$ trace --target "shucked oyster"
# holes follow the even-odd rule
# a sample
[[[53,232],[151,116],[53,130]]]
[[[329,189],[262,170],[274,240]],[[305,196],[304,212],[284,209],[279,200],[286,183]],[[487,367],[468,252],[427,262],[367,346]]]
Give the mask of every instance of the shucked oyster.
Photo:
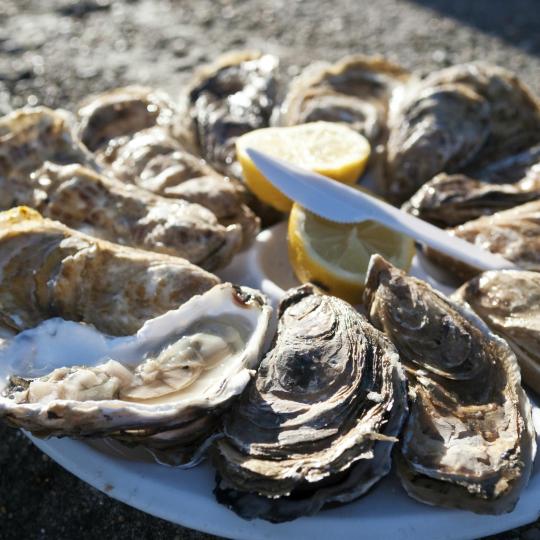
[[[385,332],[395,345],[408,375],[411,404],[410,414],[403,433],[397,459],[398,474],[409,495],[425,503],[460,508],[482,513],[496,514],[512,510],[530,476],[535,452],[535,437],[529,401],[520,384],[520,375],[515,355],[504,341],[496,336],[470,311],[433,290],[427,283],[406,275],[379,256],[374,254],[369,266],[364,299],[371,323]]]
[[[276,98],[277,88],[276,75],[278,60],[275,56],[252,51],[230,53],[222,56],[213,63],[199,69],[183,93],[178,134],[193,152],[200,155],[219,171],[236,178],[241,178],[241,169],[236,160],[235,139],[248,131],[268,126]]]
[[[515,353],[520,365],[523,382],[540,394],[540,274],[535,272],[512,270],[486,272],[474,278],[465,284],[455,293],[454,298],[459,301],[465,301],[488,326],[506,340]]]
[[[491,162],[516,153],[540,142],[540,104],[528,89],[509,71],[483,63],[471,63],[451,67],[431,74],[420,83],[413,83],[405,94],[405,98],[395,104],[390,120],[390,134],[387,147],[387,163],[385,181],[386,192],[395,200],[401,202],[410,196],[424,183],[440,172],[461,172],[465,167],[476,170]]]
[[[111,338],[81,324],[52,319],[18,335],[0,351],[0,417],[12,425],[24,428],[39,436],[106,436],[147,446],[151,451],[156,444],[158,458],[176,465],[191,465],[197,462],[216,431],[216,420],[233,398],[243,391],[259,361],[271,311],[263,297],[250,289],[221,284],[200,296],[195,296],[182,306],[146,322],[136,334],[121,338]]]
[[[181,258],[125,247],[96,239],[68,228],[58,222],[42,218],[37,212],[23,207],[0,213],[0,325],[16,331],[28,329],[51,317],[59,316],[65,319],[93,324],[99,331],[113,335],[127,335],[136,332],[145,321],[177,307],[194,295],[204,292],[219,282],[218,278]]]
[[[216,441],[212,457],[220,475],[215,492],[218,500],[246,518],[262,518],[276,523],[317,512],[323,505],[349,502],[363,494],[390,470],[390,453],[407,412],[405,381],[394,346],[348,304],[336,298],[319,294],[310,286],[303,286],[289,292],[280,305],[278,331],[272,348],[262,361],[256,376],[225,420],[224,439]]]
[[[6,187],[6,191],[12,188],[14,204],[22,204],[35,208],[46,217],[58,220],[68,226],[113,242],[182,257],[197,265],[209,269],[225,266],[240,249],[241,231],[238,225],[222,226],[211,212],[202,206],[181,200],[173,200],[155,195],[134,186],[123,184],[77,164],[61,166],[49,163],[34,173],[28,183],[26,193],[14,180]]]
[[[468,222],[455,228],[449,229],[450,233],[489,251],[500,255],[525,270],[540,271],[540,199],[489,216],[485,216]],[[462,278],[467,279],[478,273],[477,269],[472,268],[437,251],[427,248],[425,254],[435,262],[443,265],[449,270]]]
[[[98,161],[108,170],[107,174],[127,183],[133,184],[162,196],[195,202],[207,208],[214,213],[221,224],[241,226],[244,246],[250,244],[259,229],[259,220],[243,202],[244,188],[214,171],[200,158],[190,154],[171,136],[170,127],[174,112],[172,106],[161,92],[142,87],[126,87],[103,93],[87,100],[79,110],[81,137],[96,154]]]
[[[291,125],[322,120],[346,123],[366,137],[374,147],[385,137],[388,103],[393,92],[409,79],[409,73],[398,65],[393,64],[381,57],[367,57],[358,55],[344,58],[335,64],[317,64],[310,66],[291,83],[287,94],[281,107],[279,122],[284,125]]]

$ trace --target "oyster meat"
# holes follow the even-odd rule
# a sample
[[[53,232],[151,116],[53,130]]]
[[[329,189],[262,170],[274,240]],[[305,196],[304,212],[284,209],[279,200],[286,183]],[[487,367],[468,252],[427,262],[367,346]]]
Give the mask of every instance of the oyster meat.
[[[448,232],[493,253],[498,254],[525,270],[540,271],[540,200],[536,200],[489,216],[485,216],[465,223],[457,227],[449,229]],[[448,256],[430,248],[425,248],[425,254],[436,263],[443,266],[463,279],[468,279],[477,274],[478,270]]]
[[[321,120],[346,123],[369,140],[373,148],[385,138],[388,104],[392,94],[411,77],[405,69],[378,56],[371,57],[356,55],[346,57],[334,64],[319,63],[309,66],[296,78],[291,83],[280,110],[278,122],[283,125],[293,125]]]
[[[171,136],[170,125],[174,116],[174,110],[167,97],[159,91],[138,87],[126,87],[103,93],[87,100],[79,110],[81,138],[96,153],[97,159],[106,170],[108,174],[125,183],[133,184],[162,196],[194,202],[208,208],[223,225],[237,225],[241,228],[244,245],[249,245],[259,231],[259,220],[244,202],[246,189],[238,182],[225,178],[210,167],[200,158],[189,153]]]
[[[200,460],[206,447],[215,436],[219,416],[245,387],[257,366],[265,339],[271,310],[262,296],[253,290],[226,283],[216,286],[200,296],[195,296],[182,306],[150,320],[135,334],[120,338],[111,338],[87,326],[57,318],[48,320],[33,329],[22,332],[0,350],[0,417],[13,426],[24,428],[39,436],[107,437],[145,446],[161,461],[171,464],[189,466]]]
[[[421,185],[441,172],[451,173],[480,170],[490,163],[524,150],[540,142],[540,104],[527,87],[512,73],[499,67],[481,63],[469,63],[448,68],[432,73],[419,83],[413,82],[392,106],[389,121],[390,133],[387,146],[384,188],[389,197],[398,202],[402,202],[413,194]]]
[[[458,301],[465,301],[485,323],[496,333],[502,336],[508,343],[515,353],[520,365],[523,382],[540,394],[540,273],[516,270],[505,270],[503,271],[489,271],[475,277],[460,288],[453,297]]]
[[[235,141],[237,137],[249,131],[268,126],[276,100],[278,59],[274,56],[252,51],[230,53],[222,56],[213,63],[198,70],[183,92],[179,123],[176,133],[180,138],[194,153],[202,156],[211,165],[224,174],[241,179],[241,169],[236,159]]]
[[[100,240],[72,230],[58,222],[43,218],[38,212],[23,206],[0,213],[0,325],[16,332],[32,328],[44,320],[55,317],[92,324],[101,332],[113,335],[128,335],[134,333],[148,320],[176,308],[194,295],[202,293],[220,282],[218,278],[181,258],[126,247]]]
[[[224,438],[215,442],[211,457],[219,472],[215,493],[218,500],[245,518],[261,518],[274,522],[280,522],[315,513],[325,505],[350,502],[363,494],[390,470],[392,448],[407,413],[405,381],[394,346],[346,302],[330,296],[320,295],[310,284],[289,291],[280,304],[278,330],[272,347],[262,361],[256,376],[226,418],[224,425]]]
[[[26,194],[14,181],[10,185],[14,190],[13,199],[17,205],[23,204],[36,209],[46,217],[58,220],[68,226],[109,241],[135,247],[182,257],[193,263],[210,270],[226,265],[240,249],[242,234],[239,226],[234,224],[225,227],[219,223],[213,213],[197,204],[161,197],[135,186],[124,184],[78,164],[62,166],[48,163],[32,174]]]
[[[410,392],[410,411],[396,456],[397,470],[403,485],[411,496],[425,503],[465,509],[480,513],[497,514],[512,510],[529,478],[536,448],[530,403],[520,383],[520,373],[515,355],[505,341],[489,331],[486,325],[469,309],[443,296],[421,280],[409,276],[375,254],[370,261],[364,298],[369,320],[378,328],[384,331],[396,347],[408,377]]]

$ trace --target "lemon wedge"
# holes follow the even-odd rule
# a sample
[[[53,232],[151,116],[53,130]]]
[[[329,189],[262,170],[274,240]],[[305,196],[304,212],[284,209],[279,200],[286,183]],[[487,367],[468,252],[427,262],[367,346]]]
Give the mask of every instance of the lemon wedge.
[[[253,148],[347,184],[353,184],[364,170],[370,154],[370,145],[366,138],[345,125],[321,121],[289,127],[278,127],[258,129],[247,133],[238,138],[236,142],[237,157],[242,167],[244,179],[250,190],[262,201],[281,211],[289,211],[293,203],[268,181],[256,167],[246,152],[246,148]]]
[[[288,246],[290,262],[297,277],[303,283],[311,282],[330,294],[337,296],[353,304],[361,302],[367,268],[371,255],[378,253],[400,268],[408,270],[414,253],[414,241],[407,237],[373,221],[368,221],[352,224],[341,224],[326,220],[306,210],[295,203],[289,216],[288,233]]]

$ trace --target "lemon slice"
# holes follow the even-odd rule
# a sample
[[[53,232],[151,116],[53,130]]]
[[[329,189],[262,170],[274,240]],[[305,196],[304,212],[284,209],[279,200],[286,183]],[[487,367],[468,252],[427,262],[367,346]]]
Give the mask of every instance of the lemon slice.
[[[249,132],[236,139],[237,157],[242,167],[244,179],[249,188],[259,199],[281,211],[289,211],[293,203],[268,181],[256,167],[246,152],[246,148],[253,148],[347,184],[353,184],[364,170],[370,154],[370,145],[366,138],[345,125],[329,122],[316,122],[290,127],[265,128]]]
[[[411,261],[414,254],[414,241],[408,237],[396,232],[373,221],[369,221],[353,224],[340,224],[323,219],[294,203],[289,219],[288,234],[289,259],[297,277],[303,283],[311,282],[327,292],[355,304],[361,302],[367,268],[371,255],[377,252],[397,266],[406,270],[410,267]]]

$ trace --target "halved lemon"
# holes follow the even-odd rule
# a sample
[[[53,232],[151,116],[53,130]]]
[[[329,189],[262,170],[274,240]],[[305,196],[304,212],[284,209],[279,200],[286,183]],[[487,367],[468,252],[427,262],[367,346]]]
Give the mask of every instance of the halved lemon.
[[[339,297],[353,304],[357,304],[361,302],[367,268],[371,255],[377,252],[398,267],[408,270],[414,253],[414,240],[371,220],[354,224],[341,224],[325,220],[294,203],[289,219],[288,230],[288,246],[290,262],[298,279],[303,283],[311,282],[326,292]]]
[[[281,211],[289,211],[293,203],[268,181],[256,167],[246,152],[246,148],[253,148],[347,184],[353,184],[364,170],[370,154],[370,145],[366,138],[345,125],[331,122],[316,122],[289,127],[265,128],[249,132],[238,138],[236,142],[237,156],[242,168],[245,181],[249,188],[259,199]]]

